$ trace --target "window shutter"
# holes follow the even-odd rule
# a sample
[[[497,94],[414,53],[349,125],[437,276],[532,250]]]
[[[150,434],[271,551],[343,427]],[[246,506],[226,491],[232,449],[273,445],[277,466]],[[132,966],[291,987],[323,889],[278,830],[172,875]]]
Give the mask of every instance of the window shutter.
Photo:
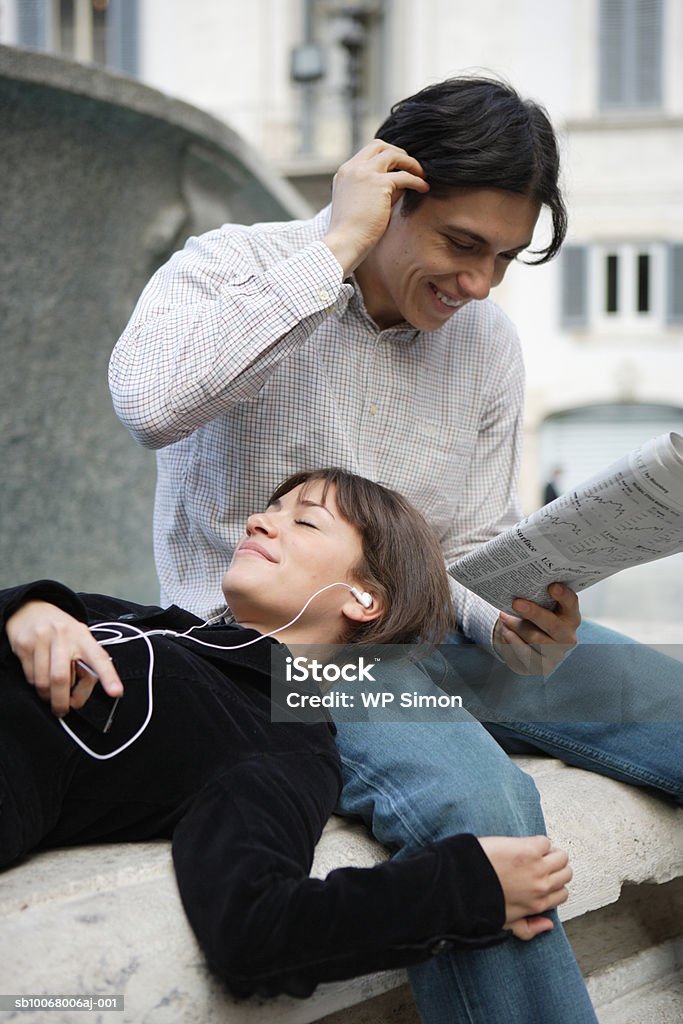
[[[668,248],[668,288],[667,319],[670,324],[677,325],[683,325],[683,244],[671,244]]]
[[[599,71],[600,95],[600,108],[609,108],[623,104],[626,89],[625,82],[625,72],[626,54],[625,49],[626,27],[626,13],[624,0],[600,0],[599,53],[600,66]]]
[[[132,76],[137,76],[139,65],[139,7],[138,0],[111,0],[108,7],[107,38],[107,62],[108,66]]]
[[[635,58],[634,67],[635,77],[634,88],[636,105],[656,108],[661,105],[662,59],[662,0],[637,0],[635,15]]]
[[[580,245],[565,245],[562,250],[561,259],[561,305],[561,323],[564,328],[573,328],[586,326],[588,321],[588,247]]]
[[[52,5],[51,0],[20,0],[17,7],[18,46],[44,51],[48,50],[51,37],[51,23]]]
[[[662,43],[663,21],[662,0],[600,0],[599,49],[599,101],[601,109],[638,108],[656,108],[662,103]]]

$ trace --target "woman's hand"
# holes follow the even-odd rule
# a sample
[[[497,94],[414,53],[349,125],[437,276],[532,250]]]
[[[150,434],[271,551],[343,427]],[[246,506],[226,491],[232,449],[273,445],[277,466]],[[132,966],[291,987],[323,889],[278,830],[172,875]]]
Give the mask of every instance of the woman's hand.
[[[54,714],[61,717],[72,708],[80,708],[87,702],[98,679],[106,692],[114,698],[123,695],[123,686],[110,658],[94,638],[87,626],[56,606],[44,601],[32,600],[23,605],[9,617],[6,623],[6,631],[11,648],[21,663],[27,682],[34,686],[39,696],[50,704]],[[92,670],[92,674],[77,664],[79,660]]]
[[[505,898],[505,928],[509,928],[517,937],[526,941],[553,928],[553,922],[542,914],[565,902],[568,897],[567,886],[572,877],[572,871],[568,864],[568,854],[554,846],[546,836],[518,837],[479,837],[480,843],[498,876]]]
[[[516,599],[511,606],[519,615],[511,615],[501,611],[493,633],[493,646],[496,652],[513,672],[523,675],[549,675],[577,643],[576,631],[581,621],[578,596],[565,584],[555,583],[548,588],[549,595],[556,603],[556,609],[548,609],[528,600]]]

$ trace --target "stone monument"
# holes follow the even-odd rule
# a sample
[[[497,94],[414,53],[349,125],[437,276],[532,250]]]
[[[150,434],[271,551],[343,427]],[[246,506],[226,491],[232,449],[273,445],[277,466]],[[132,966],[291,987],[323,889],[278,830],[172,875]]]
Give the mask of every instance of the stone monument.
[[[158,590],[152,555],[151,519],[155,473],[154,455],[138,447],[113,414],[106,381],[109,354],[149,276],[186,238],[230,220],[248,223],[308,214],[306,204],[226,125],[190,106],[126,78],[95,67],[0,46],[0,180],[2,189],[0,281],[0,587],[39,577],[57,578],[80,590],[108,592],[156,603]]]

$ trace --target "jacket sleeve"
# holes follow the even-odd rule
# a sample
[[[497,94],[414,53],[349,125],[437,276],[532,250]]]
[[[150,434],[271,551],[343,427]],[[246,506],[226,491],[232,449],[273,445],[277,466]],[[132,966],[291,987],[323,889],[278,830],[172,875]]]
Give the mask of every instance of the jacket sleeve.
[[[0,591],[0,614],[3,630],[9,617],[23,605],[32,600],[41,600],[55,605],[82,622],[88,623],[88,611],[80,596],[62,584],[51,580],[39,580]]]
[[[158,449],[184,438],[237,403],[254,397],[280,363],[302,345],[331,312],[343,284],[341,266],[322,241],[313,241],[291,254],[272,252],[259,261],[249,250],[242,230],[230,225],[191,240],[151,279],[111,357],[109,379],[116,414],[141,444]]]
[[[5,626],[9,617],[23,605],[32,600],[40,600],[55,605],[76,619],[86,624],[105,620],[130,619],[142,626],[149,622],[158,625],[166,625],[160,620],[166,613],[156,606],[143,606],[133,602],[105,595],[77,593],[57,581],[43,579],[0,591],[0,643],[5,655],[9,650]],[[186,628],[188,624],[202,621],[191,615],[187,623],[182,618],[168,623],[171,627]],[[179,609],[174,609],[178,616],[187,616]]]
[[[469,949],[498,943],[510,935],[504,930],[504,899],[497,877],[475,836],[457,835],[437,842],[416,853],[369,868],[340,868],[323,880],[308,877],[315,842],[336,801],[338,786],[335,761],[298,754],[285,758],[261,756],[231,771],[202,792],[174,833],[173,850],[176,873],[185,911],[211,966],[236,996],[286,994],[307,997],[317,984],[420,962],[448,949]]]
[[[4,627],[7,620],[20,606],[32,600],[40,600],[53,604],[80,621],[85,623],[120,618],[128,619],[142,625],[152,621],[155,626],[167,624],[178,629],[183,629],[194,623],[201,623],[200,619],[175,607],[165,611],[157,606],[146,606],[127,600],[94,593],[77,593],[65,585],[53,580],[39,580],[0,591],[0,624]],[[174,613],[175,621],[159,622],[160,618],[166,616],[168,612]]]

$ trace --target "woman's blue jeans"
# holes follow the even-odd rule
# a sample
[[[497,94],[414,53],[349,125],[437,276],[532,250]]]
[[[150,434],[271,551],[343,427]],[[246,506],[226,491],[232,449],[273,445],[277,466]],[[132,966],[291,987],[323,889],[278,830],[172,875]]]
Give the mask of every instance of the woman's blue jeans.
[[[535,783],[512,762],[506,752],[549,752],[565,761],[637,785],[653,787],[683,803],[683,663],[588,622],[580,628],[580,644],[546,681],[513,675],[482,649],[459,637],[420,663],[378,664],[374,673],[381,687],[397,695],[406,692],[428,694],[463,691],[463,707],[427,715],[393,704],[391,712],[370,710],[365,721],[347,720],[335,711],[345,782],[339,806],[340,813],[364,818],[377,838],[398,854],[453,833],[528,835],[546,831]],[[554,915],[555,929],[526,943],[514,938],[494,949],[442,954],[409,972],[423,1024],[529,1024],[586,1024],[596,1019],[579,970],[561,925]],[[497,719],[484,727],[466,709],[472,704],[478,713]]]

